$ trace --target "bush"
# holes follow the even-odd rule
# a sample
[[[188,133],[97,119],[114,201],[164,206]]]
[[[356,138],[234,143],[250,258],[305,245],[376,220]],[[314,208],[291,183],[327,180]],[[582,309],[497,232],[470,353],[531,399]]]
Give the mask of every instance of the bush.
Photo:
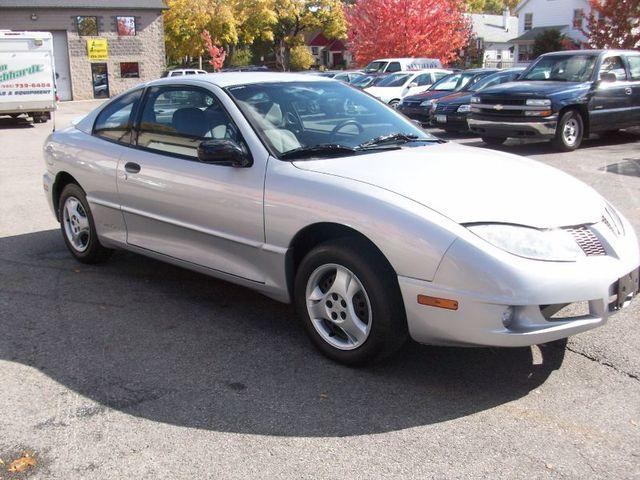
[[[294,71],[304,70],[308,70],[314,62],[314,58],[306,46],[296,46],[290,49],[290,69]]]
[[[251,64],[252,60],[252,52],[248,49],[240,48],[233,51],[230,55],[228,61],[228,66],[233,67],[238,67],[247,66]]]

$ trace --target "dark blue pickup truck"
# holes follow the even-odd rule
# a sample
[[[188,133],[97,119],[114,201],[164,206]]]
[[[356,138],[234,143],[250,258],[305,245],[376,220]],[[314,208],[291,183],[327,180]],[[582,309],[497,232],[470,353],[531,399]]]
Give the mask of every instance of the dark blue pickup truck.
[[[570,151],[579,147],[583,139],[591,133],[602,133],[640,125],[640,51],[626,50],[581,50],[549,53],[539,57],[516,81],[489,88],[471,98],[471,113],[468,121],[470,129],[481,136],[485,143],[493,145],[502,144],[509,137],[550,139],[557,148],[563,151]]]

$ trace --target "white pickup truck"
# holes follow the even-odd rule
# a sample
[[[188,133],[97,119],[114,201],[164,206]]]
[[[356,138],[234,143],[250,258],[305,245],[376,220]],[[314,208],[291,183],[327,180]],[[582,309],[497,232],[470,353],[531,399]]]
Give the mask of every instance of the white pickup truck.
[[[50,112],[56,109],[55,75],[52,34],[45,32],[32,32],[0,31],[0,116],[5,115],[16,117],[23,115],[30,116],[34,123],[45,122],[52,116]]]

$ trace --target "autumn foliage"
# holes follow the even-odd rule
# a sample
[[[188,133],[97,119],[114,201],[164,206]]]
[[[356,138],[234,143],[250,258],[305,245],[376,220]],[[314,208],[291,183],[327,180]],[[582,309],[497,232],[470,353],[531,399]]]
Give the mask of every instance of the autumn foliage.
[[[214,71],[219,71],[223,66],[226,55],[224,48],[214,45],[213,41],[210,34],[206,29],[201,33],[201,37],[204,43],[205,48],[211,58],[208,62],[213,68]]]
[[[629,49],[640,48],[640,0],[589,0],[591,11],[587,18],[585,33],[588,38],[589,45],[594,48],[616,48]]]
[[[377,58],[392,57],[418,57],[439,58],[445,65],[456,59],[460,50],[466,46],[470,37],[470,23],[464,15],[465,3],[461,0],[357,0],[353,6],[347,7],[346,15],[349,26],[348,35],[350,46],[356,61],[361,66]]]

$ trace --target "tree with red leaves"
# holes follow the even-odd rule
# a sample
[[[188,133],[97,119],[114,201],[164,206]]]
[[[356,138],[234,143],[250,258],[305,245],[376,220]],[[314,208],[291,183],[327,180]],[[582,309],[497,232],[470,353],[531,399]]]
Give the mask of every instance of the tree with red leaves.
[[[587,17],[586,28],[582,32],[587,36],[589,45],[593,48],[614,48],[629,49],[640,48],[640,0],[589,0],[591,11]]]
[[[201,37],[205,45],[205,48],[209,54],[211,58],[208,62],[212,66],[215,71],[219,71],[222,67],[224,63],[226,57],[226,53],[224,48],[214,45],[213,41],[210,34],[208,30],[204,30],[201,34]]]
[[[418,57],[439,58],[445,65],[457,58],[460,50],[466,46],[470,38],[471,28],[469,20],[464,16],[465,4],[463,0],[356,0],[355,4],[345,9],[349,26],[348,33],[350,47],[358,64],[363,65],[377,58],[392,57]]]

